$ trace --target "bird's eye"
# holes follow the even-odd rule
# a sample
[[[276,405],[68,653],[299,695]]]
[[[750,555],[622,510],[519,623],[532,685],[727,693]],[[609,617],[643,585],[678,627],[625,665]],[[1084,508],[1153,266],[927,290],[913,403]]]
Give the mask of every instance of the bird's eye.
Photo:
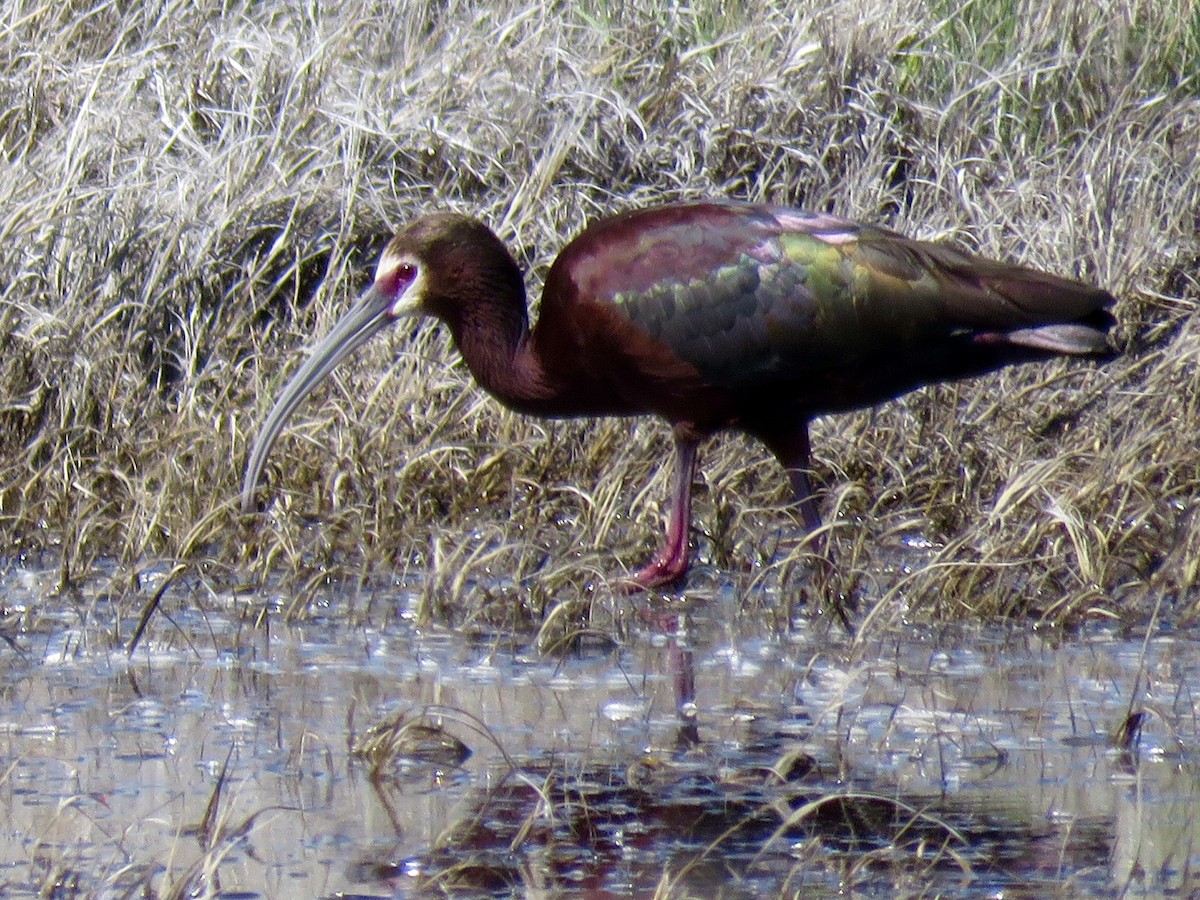
[[[376,278],[376,286],[384,293],[390,296],[396,296],[404,292],[416,279],[418,272],[417,265],[412,262],[406,261],[388,265],[386,261],[379,268]]]

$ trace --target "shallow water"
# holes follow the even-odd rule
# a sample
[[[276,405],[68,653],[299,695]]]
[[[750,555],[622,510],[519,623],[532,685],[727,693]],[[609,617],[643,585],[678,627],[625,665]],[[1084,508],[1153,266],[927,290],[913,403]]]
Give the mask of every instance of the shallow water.
[[[0,893],[11,896],[163,896],[175,889],[228,897],[405,896],[445,890],[475,895],[620,896],[668,887],[678,895],[752,897],[801,890],[805,895],[1106,896],[1193,892],[1200,824],[1197,697],[1200,641],[1162,630],[1150,638],[1095,626],[1065,639],[1042,637],[1030,628],[894,629],[853,640],[819,618],[770,629],[726,601],[691,604],[672,633],[636,627],[619,647],[598,639],[554,660],[507,638],[416,627],[401,615],[385,626],[340,626],[337,592],[329,594],[329,618],[295,626],[254,619],[263,598],[211,598],[206,607],[163,608],[131,658],[108,637],[132,633],[129,611],[96,596],[84,602],[36,600],[37,573],[7,573],[8,606],[60,602],[39,616],[42,627],[3,646],[0,792]],[[377,725],[399,715],[423,728],[405,733],[405,751],[376,770],[351,749]],[[1142,725],[1123,750],[1112,739],[1132,709]],[[676,708],[694,680],[694,703]],[[471,750],[460,762],[452,738]]]

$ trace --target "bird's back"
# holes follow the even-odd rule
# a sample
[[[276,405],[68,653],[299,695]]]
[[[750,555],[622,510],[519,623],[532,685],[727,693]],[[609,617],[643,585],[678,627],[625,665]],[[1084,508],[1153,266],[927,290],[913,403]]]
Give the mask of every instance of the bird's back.
[[[598,221],[565,248],[547,277],[541,315],[559,331],[577,334],[579,351],[596,359],[571,358],[570,348],[558,348],[565,365],[605,366],[605,383],[646,382],[646,369],[659,373],[665,389],[673,379],[685,393],[700,386],[738,397],[785,395],[791,404],[812,413],[856,407],[895,395],[921,383],[975,374],[1014,361],[1056,354],[1106,353],[1113,298],[1105,291],[1034,270],[977,258],[948,245],[911,240],[888,230],[789,208],[728,203],[701,203],[644,210]]]

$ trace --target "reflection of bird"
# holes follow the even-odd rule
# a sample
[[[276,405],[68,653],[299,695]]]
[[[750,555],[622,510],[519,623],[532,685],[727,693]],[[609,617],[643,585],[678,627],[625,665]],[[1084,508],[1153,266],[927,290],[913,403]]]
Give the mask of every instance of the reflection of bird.
[[[562,251],[546,276],[538,323],[530,330],[522,274],[509,252],[487,226],[458,214],[428,214],[395,235],[378,264],[374,285],[334,327],[288,384],[265,422],[249,459],[241,500],[248,511],[267,454],[293,410],[340,361],[384,326],[403,316],[432,315],[445,322],[476,381],[507,406],[526,414],[554,417],[657,413],[672,425],[677,453],[672,506],[665,545],[633,578],[646,588],[675,581],[687,571],[690,495],[699,441],[720,429],[737,428],[760,439],[785,466],[807,528],[820,524],[806,474],[809,458],[808,422],[814,415],[855,409],[897,396],[926,383],[979,374],[1005,365],[1059,355],[1107,355],[1113,297],[1103,290],[1029,269],[977,258],[949,246],[916,241],[884,229],[788,208],[709,201],[635,211],[596,222]]]

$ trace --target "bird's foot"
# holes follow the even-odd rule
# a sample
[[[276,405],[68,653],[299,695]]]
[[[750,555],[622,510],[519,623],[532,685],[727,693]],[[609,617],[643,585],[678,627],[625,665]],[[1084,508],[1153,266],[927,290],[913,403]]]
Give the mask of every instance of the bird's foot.
[[[649,563],[633,574],[629,580],[623,582],[622,587],[625,593],[634,593],[645,590],[652,590],[670,585],[682,579],[688,570],[688,559],[686,554],[671,553],[664,551],[658,555]]]

